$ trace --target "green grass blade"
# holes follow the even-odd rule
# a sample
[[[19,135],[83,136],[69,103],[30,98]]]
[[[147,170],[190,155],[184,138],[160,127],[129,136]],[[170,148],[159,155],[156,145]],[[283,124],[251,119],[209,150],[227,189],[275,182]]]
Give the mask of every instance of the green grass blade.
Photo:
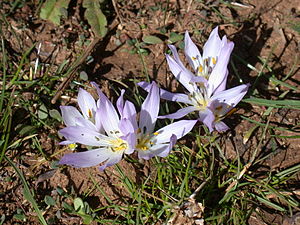
[[[47,223],[42,213],[39,208],[37,203],[34,198],[31,191],[23,174],[22,173],[8,157],[4,155],[4,157],[8,162],[14,169],[18,175],[22,182],[24,187],[23,193],[25,198],[30,202],[34,209],[37,214],[38,217],[40,221],[43,225],[47,225]]]
[[[243,102],[249,103],[251,104],[267,106],[271,107],[280,108],[287,108],[300,109],[300,100],[271,100],[258,98],[252,97],[253,98],[248,98],[243,100]]]

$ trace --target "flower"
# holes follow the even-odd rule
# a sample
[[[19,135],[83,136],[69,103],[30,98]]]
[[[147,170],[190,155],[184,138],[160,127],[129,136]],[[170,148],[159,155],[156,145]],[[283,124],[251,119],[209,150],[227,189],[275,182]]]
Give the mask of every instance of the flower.
[[[95,120],[95,116],[97,108],[95,99],[88,92],[81,88],[79,89],[78,98],[78,103],[81,113],[73,106],[60,106],[61,111],[62,113],[62,117],[64,122],[67,127],[75,126],[86,127],[93,127],[91,128],[100,132],[102,130],[102,126],[98,123],[96,127]],[[61,144],[68,145],[68,143],[71,147],[74,142],[67,140],[60,143]]]
[[[174,63],[184,71],[182,75],[178,75],[186,77],[188,82],[192,81],[206,84],[209,92],[218,92],[224,90],[226,87],[228,72],[227,66],[230,58],[230,55],[234,47],[234,43],[228,41],[226,36],[223,36],[221,40],[218,34],[218,27],[216,27],[211,33],[208,40],[205,44],[203,48],[203,54],[202,57],[197,47],[193,42],[190,37],[187,31],[186,31],[184,40],[185,46],[184,52],[187,59],[194,71],[194,74],[190,72],[189,74],[186,73],[186,69],[183,65],[179,57],[175,46],[169,44],[169,47],[172,52],[175,62],[171,62],[168,59],[169,55],[166,56],[171,70],[175,76],[179,76],[174,74],[176,74],[176,67],[170,65]]]
[[[138,123],[137,120],[137,114],[134,107],[132,103],[127,103],[127,107],[125,104],[123,114],[131,121],[136,131],[136,140],[137,140],[135,148],[138,152],[138,157],[144,159],[148,160],[154,156],[158,156],[163,157],[167,156],[175,144],[177,140],[181,138],[189,132],[194,126],[197,120],[183,120],[173,123],[162,128],[154,132],[155,125],[158,117],[160,101],[159,89],[154,81],[149,87],[149,93],[142,105],[140,113]]]
[[[189,93],[188,94],[180,93],[172,93],[162,89],[160,91],[161,98],[172,101],[184,103],[191,106],[188,106],[179,110],[175,113],[158,117],[162,118],[178,119],[183,117],[189,113],[196,111],[199,113],[199,120],[205,124],[211,132],[215,129],[219,131],[224,131],[228,129],[228,127],[225,123],[221,121],[239,102],[247,92],[249,85],[247,84],[243,84],[231,89],[225,90],[228,71],[227,66],[233,46],[232,42],[227,42],[225,35],[221,41],[217,33],[217,29],[215,27],[204,47],[203,57],[201,56],[196,46],[191,40],[187,32],[185,36],[185,53],[189,62],[195,70],[195,75],[185,68],[180,59],[175,46],[171,45],[169,46],[173,54],[174,59],[170,55],[166,55],[167,62],[171,71],[178,81],[186,88]],[[137,85],[148,91],[150,90],[150,84],[146,82],[141,82]]]
[[[70,110],[64,110],[63,116],[66,123],[67,127],[59,131],[69,142],[83,144],[91,147],[93,149],[83,152],[79,152],[67,154],[64,155],[59,162],[59,164],[67,164],[77,168],[94,166],[104,162],[104,164],[98,168],[102,171],[108,166],[114,165],[120,161],[124,153],[126,154],[130,154],[134,151],[135,141],[134,129],[130,121],[122,116],[121,108],[118,110],[121,116],[121,119],[112,104],[102,92],[97,85],[93,83],[96,87],[100,98],[97,104],[97,108],[92,104],[82,102],[83,98],[78,98],[78,103],[82,111],[87,112],[83,114],[84,119],[78,116],[74,109]]]

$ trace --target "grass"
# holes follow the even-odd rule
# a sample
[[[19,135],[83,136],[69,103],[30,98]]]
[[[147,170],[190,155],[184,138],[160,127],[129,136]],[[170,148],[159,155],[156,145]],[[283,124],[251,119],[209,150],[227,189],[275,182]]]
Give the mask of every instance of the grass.
[[[4,202],[10,198],[14,205],[7,209],[9,213],[3,213],[0,223],[16,221],[29,223],[38,221],[42,224],[56,224],[67,218],[79,218],[87,224],[93,221],[102,224],[162,224],[172,219],[179,211],[183,212],[187,209],[187,203],[193,199],[204,207],[204,211],[193,219],[204,219],[207,224],[246,224],[251,215],[264,216],[263,210],[281,215],[290,215],[299,210],[299,195],[297,185],[300,168],[298,164],[274,170],[266,168],[265,161],[276,155],[279,140],[299,139],[299,124],[292,125],[278,124],[273,121],[274,113],[281,109],[300,110],[300,101],[290,98],[299,90],[287,81],[294,75],[296,62],[291,68],[291,72],[278,77],[270,65],[270,55],[265,59],[260,57],[261,69],[257,70],[254,66],[237,55],[234,59],[241,62],[256,74],[251,93],[242,103],[250,109],[246,115],[236,115],[240,120],[249,122],[253,128],[245,133],[244,143],[251,142],[256,138],[257,146],[247,148],[248,157],[244,157],[236,142],[235,156],[230,158],[224,152],[224,145],[230,134],[209,133],[203,125],[196,128],[182,141],[177,144],[170,155],[165,158],[153,158],[148,163],[138,161],[136,157],[130,156],[124,159],[139,171],[148,168],[139,178],[139,183],[117,164],[112,170],[106,170],[107,176],[117,180],[116,188],[123,190],[122,203],[118,203],[103,186],[95,174],[89,172],[85,180],[90,185],[81,192],[76,192],[71,184],[66,188],[52,187],[48,182],[46,173],[53,170],[65,173],[68,169],[64,167],[57,167],[57,161],[66,148],[58,145],[49,149],[44,146],[48,140],[53,145],[61,140],[57,133],[62,124],[58,111],[59,104],[53,105],[49,103],[55,94],[58,81],[68,73],[67,67],[69,62],[65,61],[58,68],[51,64],[42,77],[35,78],[31,77],[34,66],[30,63],[29,57],[36,45],[30,47],[20,54],[10,52],[1,29],[1,52],[0,137],[0,159],[2,171],[1,176],[4,188],[0,192],[3,199],[1,207],[7,207]],[[277,98],[267,99],[259,91],[259,80],[264,77],[272,84],[282,90]],[[143,92],[134,87],[126,92],[126,97],[140,106]],[[64,93],[73,97],[79,85],[87,87],[87,83],[76,78],[72,83],[75,87],[66,89]],[[150,77],[144,54],[137,50],[146,80]],[[116,94],[120,93],[123,83],[110,81],[111,88]],[[92,207],[90,199],[95,197],[101,195],[106,202]],[[218,17],[235,24],[230,18],[225,18],[217,8],[213,7]],[[169,112],[174,106],[165,102],[161,112]],[[23,187],[21,195],[17,196],[12,193],[19,186]],[[239,79],[241,79],[233,60],[232,69]],[[257,114],[256,107],[261,110],[259,119],[251,116]],[[37,180],[44,180],[46,187],[39,186]],[[25,99],[26,93],[34,93],[33,97]],[[35,163],[30,164],[31,157]],[[23,204],[17,203],[18,198]],[[140,50],[140,45],[134,46]],[[42,69],[40,63],[38,71]],[[272,142],[274,147],[269,147]]]

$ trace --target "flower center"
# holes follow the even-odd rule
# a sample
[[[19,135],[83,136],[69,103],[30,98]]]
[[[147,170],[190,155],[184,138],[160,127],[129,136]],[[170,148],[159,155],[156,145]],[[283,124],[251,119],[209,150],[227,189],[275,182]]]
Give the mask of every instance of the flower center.
[[[140,135],[140,137],[138,138],[136,147],[137,149],[145,151],[150,149],[150,147],[151,147],[155,144],[153,138],[153,136],[159,135],[157,134],[159,133],[155,132],[152,134],[146,134]]]
[[[209,77],[211,73],[217,62],[217,57],[209,57],[202,60],[201,60],[199,56],[197,55],[196,57],[192,57],[193,60],[196,61],[199,66],[197,67],[196,74],[197,76],[201,76],[208,80]]]
[[[192,104],[200,110],[202,110],[206,108],[209,102],[209,97],[208,99],[206,89],[205,87],[198,90],[199,91],[194,92],[189,95],[189,99],[194,103]]]
[[[121,138],[117,138],[109,141],[111,150],[114,152],[119,151],[123,151],[127,149],[128,147],[128,143],[122,139]]]

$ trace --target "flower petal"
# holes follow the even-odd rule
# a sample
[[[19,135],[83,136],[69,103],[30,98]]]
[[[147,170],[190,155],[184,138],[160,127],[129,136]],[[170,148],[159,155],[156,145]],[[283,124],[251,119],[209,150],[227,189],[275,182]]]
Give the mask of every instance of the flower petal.
[[[229,71],[228,73],[228,69],[226,69],[223,80],[221,82],[219,86],[213,90],[210,90],[210,92],[213,92],[215,94],[225,90],[226,88],[227,80]]]
[[[123,98],[125,91],[123,88],[121,91],[121,94],[118,99],[116,103],[116,105],[120,115],[122,116],[123,112],[124,104],[124,98]]]
[[[110,158],[113,154],[114,153],[110,150],[103,148],[99,148],[99,149],[84,151],[86,152],[81,152],[66,154],[63,156],[59,162],[59,164],[64,164],[72,166],[76,168],[81,168],[94,166],[99,164]]]
[[[130,133],[134,133],[135,131],[129,119],[125,118],[124,118],[120,120],[119,125],[120,126],[118,126],[121,131],[124,135],[126,135]]]
[[[194,71],[198,71],[197,70],[200,65],[200,62],[202,62],[202,58],[200,53],[197,47],[191,39],[187,30],[185,33],[184,44],[185,42],[185,50],[184,48],[185,55],[188,60],[189,64],[193,67]]]
[[[170,69],[173,74],[176,78],[188,91],[192,93],[195,89],[196,87],[195,83],[191,82],[190,81],[193,76],[194,76],[191,72],[186,69],[183,69],[170,55],[166,55],[166,58]]]
[[[124,152],[113,152],[113,156],[112,154],[109,159],[105,162],[106,163],[98,168],[100,169],[98,170],[103,171],[106,167],[111,166],[117,163],[122,159],[123,153]]]
[[[166,148],[158,154],[157,155],[161,157],[166,157],[170,152],[172,148],[173,148],[177,141],[177,139],[176,135],[172,135],[170,139],[170,141],[168,147]]]
[[[77,117],[79,118],[76,118],[76,125],[81,127],[85,127],[89,129],[97,132],[97,129],[94,123],[93,123],[89,120],[81,117]]]
[[[131,123],[134,128],[134,130],[137,130],[138,129],[137,120],[137,113],[135,107],[133,103],[129,101],[126,101],[124,106],[123,113],[123,118],[127,118]]]
[[[214,125],[217,131],[219,132],[223,132],[229,129],[229,128],[224,122],[220,121],[218,123],[217,121]]]
[[[172,135],[169,141],[170,141],[169,143],[165,144],[157,144],[151,147],[151,149],[144,151],[142,150],[138,151],[138,158],[148,160],[153,157],[155,156],[166,157],[169,153],[175,144],[177,139],[176,140],[176,135]]]
[[[228,112],[239,103],[244,96],[247,92],[249,87],[249,84],[243,84],[233,88],[220,92],[212,96],[211,100],[210,98],[211,103],[209,107],[213,110],[220,106],[223,108],[219,110],[220,112],[221,113],[217,115],[224,115]],[[226,107],[223,107],[225,103]]]
[[[203,111],[199,111],[199,121],[203,122],[209,129],[210,133],[211,132],[214,130],[213,125],[215,118],[214,114],[213,113],[210,109],[207,108]]]
[[[60,106],[61,111],[63,120],[67,127],[68,126],[75,126],[76,124],[76,118],[83,118],[82,114],[80,114],[80,113],[75,107],[71,106]]]
[[[209,96],[213,94],[218,87],[220,92],[224,87],[223,91],[225,89],[227,78],[228,72],[227,68],[230,57],[232,51],[234,46],[234,42],[229,42],[231,43],[226,44],[221,50],[219,57],[215,66],[210,76],[209,75],[208,86],[208,92]],[[222,88],[219,88],[221,84]]]
[[[123,140],[126,140],[128,144],[128,148],[123,151],[127,154],[130,154],[134,152],[137,141],[137,138],[136,133],[130,133],[123,137]]]
[[[192,104],[192,103],[189,99],[188,95],[179,93],[172,93],[161,88],[160,89],[160,96],[161,98],[169,101],[173,101],[180,102],[188,104]],[[151,86],[152,85],[147,82],[139,82],[137,85],[144,89],[145,91],[149,92]]]
[[[152,133],[154,129],[158,114],[159,110],[160,102],[159,88],[157,86],[155,82],[152,82],[151,87],[147,96],[141,107],[140,117],[139,124],[139,128],[145,133]]]
[[[109,134],[112,132],[119,131],[119,117],[113,105],[108,99],[102,92],[98,93],[100,94],[101,107],[99,109],[98,107],[99,113],[99,117],[100,115],[102,125],[106,133]]]
[[[66,140],[61,142],[60,141],[59,145],[64,145],[75,144],[73,143],[75,142]]]
[[[107,137],[99,133],[94,130],[89,129],[85,127],[75,126],[69,126],[71,127],[67,127],[60,130],[59,133],[65,137],[68,141],[72,141],[74,143],[78,143],[87,145],[92,146],[102,146],[106,144],[107,144],[107,138],[104,137]]]
[[[174,45],[168,45],[168,46],[170,49],[174,58],[174,59],[178,66],[181,66],[179,67],[183,70],[187,70],[185,66],[183,65],[182,61],[181,61],[176,48]]]
[[[95,114],[95,124],[96,130],[100,133],[104,133],[104,128],[103,128],[101,120],[102,120],[100,113],[100,112],[98,109]]]
[[[165,142],[169,142],[172,135],[176,135],[176,138],[179,139],[191,131],[191,130],[194,126],[196,124],[197,120],[180,120],[182,121],[178,121],[166,126],[160,129],[156,132],[154,132],[159,134],[154,137],[154,141],[156,144],[165,143]]]
[[[222,43],[220,38],[218,34],[218,27],[217,27],[215,28],[214,28],[212,32],[211,32],[209,37],[203,48],[203,59],[209,58],[210,57],[214,57],[218,56],[220,52],[221,46]]]
[[[167,119],[165,118],[174,119],[178,119],[183,117],[189,113],[194,112],[192,111],[197,111],[198,109],[198,108],[193,106],[189,106],[178,110],[177,112],[170,114],[162,116],[157,117],[160,119]]]
[[[85,118],[93,118],[96,111],[96,104],[95,100],[90,93],[85,90],[81,88],[79,88],[78,98],[78,104]]]

